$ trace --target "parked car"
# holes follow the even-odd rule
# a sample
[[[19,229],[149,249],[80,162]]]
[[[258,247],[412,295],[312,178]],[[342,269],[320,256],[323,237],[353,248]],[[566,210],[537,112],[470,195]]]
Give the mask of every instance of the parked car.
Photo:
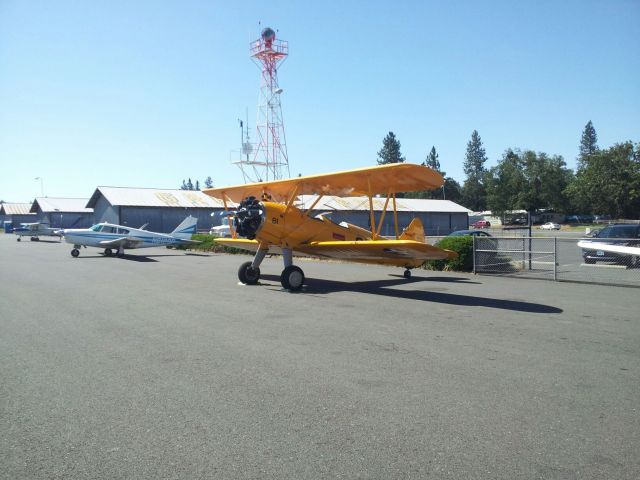
[[[467,229],[468,230],[460,230],[452,232],[447,236],[467,236],[465,235],[484,237],[490,237],[492,236],[488,233],[484,231]]]
[[[547,222],[539,227],[540,229],[547,230],[560,230],[561,226],[559,224],[551,222]]]
[[[640,247],[640,225],[620,224],[616,224],[605,227],[589,238],[589,242],[594,243],[594,248],[583,248],[582,253],[585,264],[593,264],[598,261],[611,262],[629,266],[637,265],[639,259],[631,255],[602,250],[597,248],[597,243],[626,246]]]
[[[222,224],[211,228],[209,233],[218,237],[232,237],[228,219],[226,216],[222,220]]]
[[[470,225],[472,226],[470,227],[477,228],[490,228],[491,225],[489,221],[487,220],[478,220]]]

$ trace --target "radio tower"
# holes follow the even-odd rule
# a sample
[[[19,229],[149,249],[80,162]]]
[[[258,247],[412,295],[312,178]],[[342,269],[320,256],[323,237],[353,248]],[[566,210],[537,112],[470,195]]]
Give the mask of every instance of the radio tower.
[[[257,128],[258,142],[255,150],[243,144],[243,151],[246,155],[246,159],[236,162],[241,168],[245,181],[259,182],[282,179],[290,177],[283,118],[282,113],[280,95],[283,90],[279,87],[277,71],[278,67],[288,56],[288,41],[276,40],[276,32],[270,28],[264,28],[259,39],[250,44],[250,55],[252,59],[261,69],[261,81],[259,97],[257,120]],[[254,154],[250,161],[249,154]]]

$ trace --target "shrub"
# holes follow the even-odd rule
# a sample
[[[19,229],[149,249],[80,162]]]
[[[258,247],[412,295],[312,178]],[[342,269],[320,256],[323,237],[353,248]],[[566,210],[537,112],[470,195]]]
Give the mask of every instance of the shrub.
[[[450,260],[431,260],[424,263],[424,268],[432,270],[463,271],[473,271],[473,236],[459,236],[457,237],[445,237],[434,245],[440,248],[454,251],[458,253],[458,257]]]

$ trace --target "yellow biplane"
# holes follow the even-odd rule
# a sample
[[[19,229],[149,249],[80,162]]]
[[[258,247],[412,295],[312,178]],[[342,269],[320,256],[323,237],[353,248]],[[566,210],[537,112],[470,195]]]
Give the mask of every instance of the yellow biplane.
[[[268,252],[282,254],[285,267],[281,274],[281,283],[284,288],[293,291],[299,290],[304,282],[304,272],[293,264],[293,254],[355,262],[405,267],[404,277],[410,278],[412,269],[423,264],[425,260],[455,258],[457,253],[426,244],[422,222],[416,217],[400,234],[397,221],[396,192],[408,192],[440,187],[444,181],[439,173],[425,166],[399,163],[327,174],[217,188],[205,189],[204,193],[223,201],[227,210],[231,201],[239,206],[230,215],[234,229],[233,238],[217,239],[220,244],[255,252],[253,261],[242,264],[237,275],[243,284],[256,284],[260,276],[260,264]],[[365,196],[369,197],[370,230],[347,223],[336,224],[324,216],[314,217],[311,212],[324,195],[349,196]],[[393,208],[396,239],[382,238],[380,232],[390,201]],[[379,193],[387,197],[376,227],[372,198]],[[309,207],[301,208],[296,202],[299,195],[318,195]]]

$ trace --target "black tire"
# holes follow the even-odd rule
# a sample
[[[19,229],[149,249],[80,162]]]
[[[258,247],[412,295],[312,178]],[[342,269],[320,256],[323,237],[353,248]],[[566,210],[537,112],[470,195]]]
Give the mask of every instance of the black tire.
[[[406,269],[403,274],[405,279],[410,279],[412,275],[412,274],[411,270],[407,269]]]
[[[79,250],[74,248],[73,250],[72,248],[71,255],[75,258],[77,258],[78,257],[80,253]]]
[[[260,276],[260,268],[252,268],[252,262],[244,262],[239,268],[238,273],[238,277],[240,281],[244,284],[250,285],[254,285],[258,283]]]
[[[17,240],[19,243],[21,241],[21,237],[18,237]]]
[[[287,267],[282,271],[281,276],[281,283],[284,288],[291,291],[298,291],[302,288],[305,279],[303,271],[298,266],[292,265]]]
[[[113,255],[112,249],[110,248],[106,248],[104,251],[104,255],[109,257]]]

